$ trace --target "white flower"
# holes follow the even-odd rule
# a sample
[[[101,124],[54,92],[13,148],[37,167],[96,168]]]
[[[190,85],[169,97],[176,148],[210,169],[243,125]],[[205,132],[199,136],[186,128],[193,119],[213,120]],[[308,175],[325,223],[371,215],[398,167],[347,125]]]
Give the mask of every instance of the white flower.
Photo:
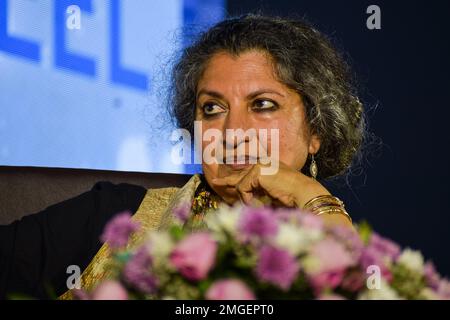
[[[217,232],[225,231],[231,234],[235,234],[240,211],[239,208],[233,207],[226,205],[220,205],[217,212],[211,213],[207,215],[205,221],[208,227],[209,228],[214,231]]]
[[[377,288],[371,289],[367,289],[358,295],[357,299],[360,300],[402,300],[402,299],[394,289],[390,287],[388,283],[383,279],[381,279],[380,282],[380,286],[377,290]]]
[[[163,258],[167,257],[172,250],[174,246],[173,240],[167,232],[157,231],[153,231],[148,234],[147,243],[147,247],[149,248],[149,252],[153,257],[158,258]]]
[[[275,244],[280,247],[289,251],[291,254],[296,255],[307,250],[308,246],[313,242],[320,238],[320,230],[311,230],[303,228],[298,227],[290,224],[283,223],[279,225],[279,229],[277,235],[275,239]]]
[[[397,262],[403,265],[412,271],[418,272],[418,273],[422,274],[424,269],[424,259],[422,255],[419,251],[412,250],[408,248],[405,248],[399,257]]]
[[[308,243],[308,245],[310,245],[322,239],[324,235],[322,231],[319,229],[313,229],[302,227],[300,227],[299,230],[300,233],[302,233],[305,239]]]
[[[303,269],[307,274],[311,275],[316,273],[318,269],[319,270],[320,270],[321,264],[320,260],[316,257],[312,255],[309,254],[303,258],[301,262],[303,267]]]
[[[424,299],[429,300],[440,300],[440,296],[435,292],[432,289],[428,288],[423,288],[420,294]]]

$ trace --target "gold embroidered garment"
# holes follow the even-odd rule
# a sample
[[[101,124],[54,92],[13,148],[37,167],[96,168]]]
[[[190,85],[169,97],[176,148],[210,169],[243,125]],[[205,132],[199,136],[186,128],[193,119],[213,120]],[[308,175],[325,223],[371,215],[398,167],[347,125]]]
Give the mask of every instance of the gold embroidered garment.
[[[132,219],[140,223],[141,227],[139,231],[131,236],[130,240],[127,245],[127,249],[135,247],[144,241],[148,232],[152,230],[167,228],[171,224],[179,220],[174,219],[173,213],[173,209],[186,203],[191,203],[197,189],[201,181],[200,175],[196,174],[181,188],[172,187],[155,189],[149,189]],[[103,244],[88,266],[81,275],[81,288],[90,292],[100,281],[107,279],[110,275],[107,268],[111,258],[108,246],[107,244]],[[64,300],[69,300],[73,298],[70,290],[58,298]]]

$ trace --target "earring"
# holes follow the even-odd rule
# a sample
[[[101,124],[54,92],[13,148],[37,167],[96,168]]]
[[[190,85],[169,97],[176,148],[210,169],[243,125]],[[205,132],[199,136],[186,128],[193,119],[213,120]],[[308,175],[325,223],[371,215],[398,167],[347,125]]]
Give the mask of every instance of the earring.
[[[318,168],[316,162],[314,158],[314,154],[312,154],[311,157],[312,157],[310,166],[309,170],[312,178],[313,178],[315,181],[318,173]]]

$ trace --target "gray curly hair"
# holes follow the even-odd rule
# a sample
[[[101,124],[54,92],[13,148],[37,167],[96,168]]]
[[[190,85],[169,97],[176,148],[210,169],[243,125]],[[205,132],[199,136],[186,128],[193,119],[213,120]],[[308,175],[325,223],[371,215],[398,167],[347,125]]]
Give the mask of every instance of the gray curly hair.
[[[196,95],[197,85],[207,63],[215,53],[224,51],[234,55],[250,50],[261,50],[269,53],[275,63],[275,71],[279,80],[300,94],[306,109],[306,115],[311,133],[318,135],[321,140],[321,147],[315,158],[320,171],[318,177],[323,179],[341,175],[349,169],[355,157],[360,151],[366,130],[363,106],[358,98],[350,68],[341,55],[327,38],[307,23],[300,20],[250,14],[240,17],[227,19],[213,26],[199,35],[195,41],[183,50],[172,71],[170,92],[169,113],[176,120],[178,127],[186,129],[192,133],[195,116]],[[302,170],[305,174],[310,162],[309,158]]]

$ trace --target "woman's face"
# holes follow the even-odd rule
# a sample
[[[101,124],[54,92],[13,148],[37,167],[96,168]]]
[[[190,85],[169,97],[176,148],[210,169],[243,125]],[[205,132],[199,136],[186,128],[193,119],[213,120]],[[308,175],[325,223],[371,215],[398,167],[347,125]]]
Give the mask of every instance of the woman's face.
[[[309,152],[315,154],[320,146],[320,141],[316,136],[309,133],[305,115],[305,109],[300,95],[276,79],[271,57],[262,51],[253,50],[242,53],[238,56],[233,56],[225,52],[216,53],[208,63],[197,87],[196,110],[196,120],[200,120],[203,134],[209,129],[218,129],[226,137],[226,129],[240,129],[244,130],[253,129],[257,132],[261,129],[267,129],[267,138],[257,138],[269,156],[275,156],[274,143],[278,143],[278,160],[293,169],[298,170],[304,166]],[[233,203],[239,199],[236,191],[232,188],[214,186],[211,180],[218,177],[224,177],[232,175],[242,175],[253,166],[248,159],[245,165],[229,164],[227,160],[217,163],[210,164],[202,157],[203,172],[208,183],[227,203]],[[244,144],[246,156],[250,151],[250,139],[245,138],[226,141],[220,144],[223,148],[223,154]],[[278,139],[271,138],[271,129],[278,129]],[[212,142],[203,140],[202,145],[203,151]]]

